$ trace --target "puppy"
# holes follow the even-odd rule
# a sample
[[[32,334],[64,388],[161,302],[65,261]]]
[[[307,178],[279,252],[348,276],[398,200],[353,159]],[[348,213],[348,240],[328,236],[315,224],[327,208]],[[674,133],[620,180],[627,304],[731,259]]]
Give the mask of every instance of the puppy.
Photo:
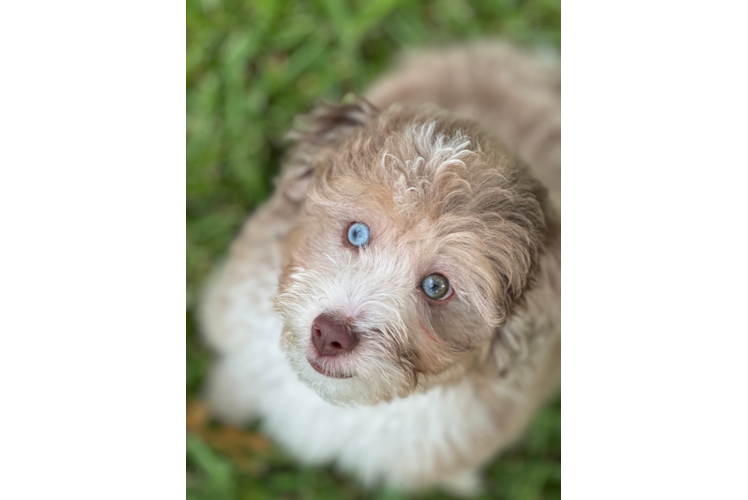
[[[296,142],[283,167],[275,195],[248,220],[207,289],[202,306],[203,333],[219,356],[209,378],[207,394],[211,410],[220,419],[237,425],[261,417],[265,431],[302,461],[311,464],[335,463],[368,485],[383,483],[405,491],[438,485],[463,495],[477,492],[480,467],[520,434],[537,408],[558,385],[560,377],[560,70],[513,47],[493,42],[413,54],[400,68],[374,85],[363,100],[317,107],[291,136]]]

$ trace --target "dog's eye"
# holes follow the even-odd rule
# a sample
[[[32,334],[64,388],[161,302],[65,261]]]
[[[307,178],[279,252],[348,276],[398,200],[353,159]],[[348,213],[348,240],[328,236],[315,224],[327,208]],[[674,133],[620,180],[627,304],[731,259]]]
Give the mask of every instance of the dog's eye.
[[[359,222],[353,222],[349,227],[347,231],[347,238],[350,244],[356,247],[361,247],[367,244],[369,240],[370,235],[370,231],[367,225],[363,223]]]
[[[421,287],[428,297],[437,300],[443,299],[448,294],[450,287],[449,282],[446,277],[440,274],[432,274],[423,279]]]

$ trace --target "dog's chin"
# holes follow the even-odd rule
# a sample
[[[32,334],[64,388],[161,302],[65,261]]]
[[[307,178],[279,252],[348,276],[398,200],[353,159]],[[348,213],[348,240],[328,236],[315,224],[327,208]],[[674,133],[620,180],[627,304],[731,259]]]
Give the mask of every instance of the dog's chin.
[[[338,379],[343,379],[352,378],[353,376],[333,370],[327,367],[320,363],[317,359],[313,358],[308,358],[308,361],[314,370],[321,374],[331,378]]]
[[[292,368],[296,371],[300,380],[313,390],[326,402],[339,406],[350,406],[373,405],[382,401],[388,401],[399,395],[393,389],[392,385],[386,384],[358,371],[352,372],[339,371],[311,357],[301,348],[296,346],[284,351]]]

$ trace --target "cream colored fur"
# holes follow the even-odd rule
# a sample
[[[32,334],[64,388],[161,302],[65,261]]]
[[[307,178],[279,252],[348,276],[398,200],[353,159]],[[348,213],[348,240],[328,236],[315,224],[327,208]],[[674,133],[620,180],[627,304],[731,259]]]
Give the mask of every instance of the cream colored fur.
[[[539,405],[558,385],[560,373],[560,228],[557,203],[560,198],[560,116],[558,71],[505,44],[486,43],[412,55],[401,68],[374,85],[366,101],[317,108],[293,135],[297,143],[285,163],[276,194],[248,220],[231,249],[228,260],[207,287],[201,313],[205,337],[218,354],[208,385],[209,406],[217,417],[238,425],[259,417],[268,433],[306,464],[334,463],[370,485],[382,482],[406,490],[438,485],[466,494],[477,490],[478,468],[519,435]],[[323,313],[346,319],[362,339],[355,350],[337,358],[316,360],[330,372],[353,375],[344,379],[326,377],[310,367],[312,320]],[[425,297],[417,284],[432,271],[445,274],[454,288],[454,297],[439,303]],[[368,247],[354,250],[344,241],[344,230],[351,221],[365,221],[372,231]],[[523,158],[550,189],[550,196],[524,167]]]

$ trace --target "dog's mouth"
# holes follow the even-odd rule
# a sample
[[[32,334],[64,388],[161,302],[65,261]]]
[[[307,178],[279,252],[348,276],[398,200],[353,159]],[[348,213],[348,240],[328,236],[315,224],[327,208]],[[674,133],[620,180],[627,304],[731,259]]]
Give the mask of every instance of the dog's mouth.
[[[314,370],[321,374],[331,378],[339,379],[343,379],[352,378],[352,375],[342,373],[338,373],[326,368],[318,363],[311,357],[307,357],[307,360]]]

